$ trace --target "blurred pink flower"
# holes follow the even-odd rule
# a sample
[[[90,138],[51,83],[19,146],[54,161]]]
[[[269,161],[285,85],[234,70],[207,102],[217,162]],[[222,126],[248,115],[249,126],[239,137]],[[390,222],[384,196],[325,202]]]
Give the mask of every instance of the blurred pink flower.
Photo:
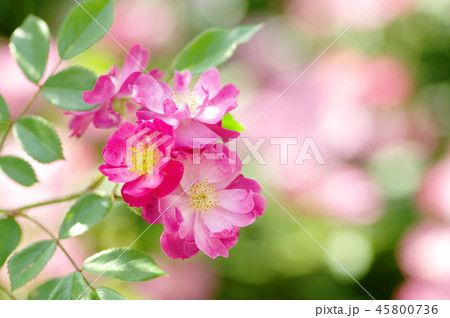
[[[382,200],[381,195],[377,187],[369,177],[365,171],[356,167],[343,165],[334,169],[328,169],[324,171],[323,175],[307,188],[300,192],[297,197],[297,202],[314,200],[316,207],[328,216],[341,218],[354,223],[372,223],[380,218],[382,210]]]
[[[417,196],[417,202],[422,211],[427,214],[450,221],[450,156],[437,163],[429,169],[424,178]]]
[[[13,118],[19,114],[24,108],[38,88],[25,77],[11,54],[7,45],[0,45],[0,69],[2,70],[2,74],[6,74],[9,76],[0,76],[0,95],[2,95],[8,105],[10,111]],[[58,61],[58,55],[55,43],[51,43],[50,48],[49,57],[44,77],[45,80]],[[38,105],[37,101],[33,108]]]
[[[9,76],[0,76],[0,93],[4,98],[10,110],[12,117],[14,117],[20,113],[24,109],[26,104],[37,89],[35,85],[30,82],[24,75],[12,56],[7,45],[3,46],[0,46],[0,68],[3,74],[7,74]]]
[[[411,277],[432,283],[441,284],[450,288],[450,225],[428,221],[414,227],[407,232],[403,238],[399,247],[398,254],[398,258],[399,264],[402,270]]]
[[[178,300],[184,300],[209,299],[213,298],[214,293],[218,286],[218,278],[213,268],[206,262],[198,258],[179,261],[172,260],[168,262],[167,258],[156,258],[157,263],[161,266],[168,275],[148,282],[134,284],[133,287],[143,294],[145,299]]]
[[[121,46],[127,48],[136,43],[140,43],[145,47],[149,48],[152,52],[164,51],[173,43],[177,42],[173,39],[179,35],[179,20],[174,10],[166,1],[144,0],[122,0],[115,2],[115,16],[114,23],[110,31],[113,38],[106,36],[105,41],[111,48],[120,50],[120,46],[115,42],[119,42]]]
[[[373,4],[374,0],[359,1],[361,0],[318,0],[314,1],[306,0],[292,0],[288,8],[288,13],[292,15],[301,26],[306,26],[318,33],[326,33],[334,31],[340,31],[344,29],[348,26],[362,14],[364,10],[368,9],[364,16],[352,27],[362,29],[370,29],[379,28],[384,26],[402,14],[408,11],[413,5],[414,0],[380,0]],[[372,3],[373,5],[369,8]]]
[[[435,143],[432,120],[418,111],[411,111],[403,107],[412,94],[412,78],[405,65],[393,58],[385,56],[368,57],[359,52],[351,50],[339,50],[328,53],[320,59],[286,91],[285,90],[303,72],[305,67],[281,73],[261,67],[255,72],[270,72],[257,77],[264,79],[257,91],[243,106],[233,111],[236,117],[247,129],[241,136],[251,138],[253,145],[261,137],[269,138],[260,148],[268,164],[259,167],[270,183],[291,196],[302,208],[306,202],[320,212],[356,222],[373,222],[379,218],[383,209],[383,198],[378,188],[364,170],[347,164],[349,160],[367,161],[377,150],[389,145],[405,142],[418,143],[428,153]],[[300,165],[294,163],[304,139],[312,137],[326,164],[322,166],[314,160],[306,160]],[[288,164],[282,164],[280,160],[280,146],[271,144],[273,138],[297,138],[297,144],[288,146]],[[249,60],[255,57],[244,55]],[[352,195],[353,190],[361,195]]]
[[[394,293],[393,298],[399,300],[450,300],[450,290],[449,286],[443,286],[439,284],[433,284],[414,279],[409,279],[398,287]]]
[[[322,57],[315,67],[311,70],[315,81],[320,87],[324,87],[328,92],[328,99],[332,102],[350,102],[365,107],[381,107],[398,106],[405,102],[410,96],[412,91],[412,78],[410,73],[404,64],[400,61],[394,58],[386,56],[368,57],[356,51],[348,50],[328,52],[326,56]]]

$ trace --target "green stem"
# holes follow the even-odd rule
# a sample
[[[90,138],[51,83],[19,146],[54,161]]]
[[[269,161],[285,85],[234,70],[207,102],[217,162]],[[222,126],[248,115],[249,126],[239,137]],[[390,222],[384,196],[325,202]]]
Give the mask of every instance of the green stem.
[[[55,241],[58,246],[66,256],[76,271],[80,273],[88,286],[93,290],[95,290],[91,285],[90,283],[83,274],[81,269],[75,262],[68,252],[61,243],[60,239],[55,236],[52,232],[41,223],[32,217],[26,214],[17,214],[17,216],[27,219],[32,222],[40,228],[45,232],[51,237],[53,241]]]
[[[94,180],[86,189],[78,193],[70,195],[65,197],[54,199],[33,204],[20,207],[19,208],[11,209],[14,212],[19,212],[27,210],[38,207],[64,202],[73,200],[78,198],[87,192],[93,191],[99,187],[101,185],[105,178],[105,176],[100,174]],[[0,208],[0,212],[3,212],[3,214],[7,213],[11,210],[1,209]],[[14,215],[14,213],[11,214]]]
[[[73,200],[79,197],[86,192],[85,191],[65,197],[37,203],[21,207],[12,210],[18,212],[27,210],[38,207],[64,202]],[[1,211],[7,211],[2,209]]]
[[[10,121],[6,130],[1,140],[0,141],[0,152],[11,130],[14,123],[19,119],[26,114],[40,94],[42,89],[42,85],[38,85],[38,89],[34,95],[32,97],[25,107],[15,120]],[[58,69],[62,62],[62,60],[59,60],[59,61],[54,68],[49,76],[52,76],[56,71]]]
[[[2,290],[7,296],[13,300],[17,300],[17,298],[3,286],[0,283],[0,290]]]

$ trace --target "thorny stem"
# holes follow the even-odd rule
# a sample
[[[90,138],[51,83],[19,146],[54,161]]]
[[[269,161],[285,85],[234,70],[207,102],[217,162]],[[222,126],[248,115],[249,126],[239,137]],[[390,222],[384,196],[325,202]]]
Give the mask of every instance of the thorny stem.
[[[7,296],[13,300],[17,300],[17,298],[3,286],[0,283],[0,290],[4,292]]]

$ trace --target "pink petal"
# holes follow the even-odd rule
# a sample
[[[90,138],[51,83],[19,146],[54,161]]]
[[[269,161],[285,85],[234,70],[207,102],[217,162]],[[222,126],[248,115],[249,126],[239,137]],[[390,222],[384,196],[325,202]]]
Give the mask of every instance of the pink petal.
[[[108,140],[106,145],[103,151],[103,156],[106,163],[113,166],[121,166],[125,162],[126,150],[126,140],[132,136],[133,136],[135,127],[132,123],[125,122],[120,126],[118,130],[114,132]]]
[[[185,205],[183,208],[179,208],[183,218],[183,222],[180,224],[179,233],[180,237],[183,238],[193,234],[193,230],[196,213],[195,212],[189,205]]]
[[[142,107],[136,111],[135,116],[138,123],[139,123],[142,121],[148,121],[152,119],[156,116],[156,113],[144,107]]]
[[[186,119],[181,121],[175,131],[175,147],[190,148],[202,148],[209,144],[215,143],[219,137],[218,135],[213,132],[204,125],[192,119]]]
[[[70,130],[71,128],[71,132],[69,135],[69,137],[75,136],[80,137],[82,136],[92,121],[93,117],[93,113],[88,113],[86,114],[78,115],[74,115],[69,125]]]
[[[164,167],[162,171],[163,179],[161,183],[155,191],[155,196],[162,197],[167,195],[174,191],[179,185],[181,179],[183,175],[184,168],[182,163],[174,160],[170,160]]]
[[[102,105],[94,115],[93,119],[93,123],[95,127],[100,128],[109,128],[119,126],[120,122],[121,122],[121,118],[120,114],[114,111],[111,106]]]
[[[147,74],[141,74],[138,78],[133,86],[133,95],[132,100],[138,104],[147,108],[152,111],[160,114],[164,114],[162,103],[164,99],[171,96],[171,91],[166,92],[158,81],[149,75]]]
[[[130,50],[125,60],[122,71],[121,76],[120,86],[122,86],[121,84],[125,82],[132,73],[139,72],[139,73],[145,71],[149,58],[149,53],[147,49],[142,48],[140,44],[135,44]]]
[[[164,231],[162,235],[160,240],[162,249],[166,255],[168,255],[170,258],[177,259],[179,258],[184,259],[188,258],[198,253],[199,249],[194,241],[188,241],[187,238],[181,238],[176,234],[171,234]]]
[[[204,90],[208,91],[209,95],[211,96],[215,96],[218,92],[220,89],[220,76],[218,70],[214,68],[211,69],[206,71],[202,74],[194,87],[193,92],[198,95],[200,96],[204,96],[205,94]]]
[[[104,164],[99,167],[99,171],[103,174],[108,177],[109,182],[120,183],[129,182],[134,180],[138,178],[140,173],[136,172],[132,172],[126,167],[117,167],[106,165]]]
[[[206,149],[202,153],[202,158],[200,162],[199,179],[202,182],[207,179],[211,183],[215,184],[216,190],[219,191],[226,188],[239,174],[242,169],[242,164],[237,153],[230,150],[223,144],[218,144]]]
[[[252,190],[252,192],[257,193],[261,193],[261,187],[258,183],[258,182],[252,179],[246,178],[241,174],[240,175],[236,177],[236,179],[226,188],[229,189],[243,189]]]
[[[210,94],[212,95],[210,96],[214,96],[211,100],[211,104],[215,105],[224,103],[226,101],[230,99],[235,100],[236,100],[239,94],[240,93],[238,88],[232,84],[228,84],[224,86],[220,89],[220,91],[215,95]]]
[[[157,80],[162,80],[163,76],[164,78],[165,72],[159,69],[153,69],[149,71],[148,74]]]
[[[127,97],[131,96],[133,88],[133,86],[137,79],[141,74],[140,72],[136,72],[131,74],[124,80],[124,81],[121,85],[119,90],[117,93],[116,97],[120,98]]]
[[[219,206],[214,206],[209,211],[201,212],[201,217],[204,223],[211,233],[216,233],[221,232],[224,230],[231,230],[235,227],[242,227],[247,226],[251,224],[255,221],[256,217],[253,213],[235,213],[225,209]]]
[[[170,233],[175,233],[179,231],[181,222],[179,222],[180,218],[182,222],[182,219],[181,214],[179,211],[177,207],[173,208],[171,208],[162,213],[162,215],[165,231],[166,231]]]
[[[220,122],[223,118],[226,113],[237,106],[235,100],[229,100],[221,104],[215,105],[211,105],[207,106],[201,114],[201,115],[197,116],[196,119],[204,123],[209,124],[216,124]]]
[[[131,206],[138,207],[143,207],[149,203],[152,197],[155,188],[157,188],[162,181],[163,178],[162,175],[156,175],[146,174],[135,180],[130,182],[126,182],[122,188],[122,196],[127,203]]]
[[[242,214],[247,213],[253,210],[254,206],[253,198],[253,194],[251,190],[249,192],[245,189],[231,189],[227,190],[222,190],[217,193],[220,207],[233,212]]]
[[[255,204],[253,211],[254,212],[256,216],[262,216],[266,207],[267,203],[266,199],[262,195],[254,193],[253,196],[254,206]]]
[[[152,196],[152,197],[145,207],[143,207],[142,212],[142,217],[147,223],[151,224],[162,223],[163,221],[162,216],[161,218],[160,201],[156,196]]]
[[[240,228],[236,227],[231,231],[225,230],[219,233],[215,233],[214,236],[220,239],[224,246],[229,249],[235,246],[238,240],[239,234],[239,229]]]
[[[110,76],[104,75],[99,77],[92,91],[87,91],[83,93],[83,97],[84,101],[88,104],[98,104],[106,102],[110,100],[114,97],[115,93],[115,86]]]
[[[190,112],[189,108],[185,103],[184,105],[184,109],[179,109],[172,99],[168,98],[163,101],[163,105],[164,113],[166,116],[171,117],[179,121],[180,120],[186,119],[190,117]]]
[[[240,133],[236,131],[225,129],[221,126],[221,122],[218,123],[213,125],[209,124],[205,124],[209,129],[221,137],[224,142],[228,142],[231,138],[232,139],[236,138],[240,136]]]
[[[188,93],[189,93],[189,85],[191,81],[192,77],[190,71],[186,70],[182,72],[175,71],[174,78],[174,87],[175,91],[181,93],[181,92]]]
[[[197,212],[194,227],[194,231],[195,241],[199,249],[203,251],[207,255],[213,259],[219,256],[228,257],[229,253],[228,252],[228,248],[223,244],[221,240],[211,235],[210,231],[206,227],[199,213]]]

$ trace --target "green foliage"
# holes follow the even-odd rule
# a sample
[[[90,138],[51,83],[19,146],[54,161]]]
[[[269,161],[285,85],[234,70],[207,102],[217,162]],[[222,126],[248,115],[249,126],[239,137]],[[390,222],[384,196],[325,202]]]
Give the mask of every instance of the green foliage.
[[[88,193],[83,195],[70,209],[67,213],[60,228],[59,237],[63,239],[80,235],[88,230],[103,219],[103,218],[110,209],[112,205],[111,198],[110,196],[101,196],[97,194]]]
[[[14,254],[8,262],[8,271],[11,283],[11,290],[13,291],[22,286],[37,276],[45,266],[56,250],[56,242],[49,240],[45,240],[37,242]]]
[[[30,300],[48,300],[52,292],[61,280],[61,278],[56,278],[47,281],[37,287],[37,288],[30,292],[27,299]]]
[[[39,82],[43,75],[46,67],[49,53],[50,35],[49,29],[46,22],[37,17],[30,14],[21,25],[12,33],[10,41],[10,50],[23,72],[29,80],[35,83]]]
[[[166,274],[163,270],[157,266],[155,262],[147,255],[136,250],[124,248],[115,248],[109,250],[103,251],[92,256],[85,261],[82,269],[86,272],[91,274],[115,278],[121,280],[129,282],[141,282],[156,278]]]
[[[111,289],[103,287],[97,287],[96,289],[89,294],[89,300],[126,300],[124,297],[115,291]]]
[[[222,124],[223,128],[230,130],[237,131],[242,131],[245,129],[240,123],[235,120],[233,116],[229,113],[228,113],[223,117],[222,121]]]
[[[69,59],[81,53],[89,48],[103,37],[111,27],[113,22],[113,0],[93,0],[79,3],[69,12],[60,29],[57,38],[59,55],[64,60]]]
[[[60,280],[54,289],[49,296],[49,300],[77,300],[86,298],[86,292],[88,291],[89,287],[85,281],[82,275],[78,272],[73,272]]]
[[[6,260],[9,256],[17,247],[20,241],[21,237],[21,231],[20,227],[14,219],[10,218],[0,219],[0,268],[2,267]]]
[[[3,97],[0,94],[0,136],[9,124],[10,117],[10,113],[6,103]]]
[[[0,167],[4,172],[7,175],[12,179],[22,185],[26,186],[30,186],[37,182],[38,182],[34,171],[30,164],[26,161],[20,158],[12,156],[2,156],[0,159]]]
[[[61,143],[56,131],[46,120],[41,117],[36,116],[22,117],[14,124],[13,129],[14,135],[21,145],[24,150],[32,157],[36,160],[42,163],[49,163],[59,159],[63,159]]]
[[[263,25],[259,24],[257,25],[251,25],[239,26],[232,29],[211,29],[207,30],[196,37],[177,55],[172,65],[172,70],[188,70],[194,75],[199,74],[211,68],[216,67],[231,57],[237,46],[249,40]]]
[[[48,78],[44,84],[42,90],[42,94],[45,99],[64,110],[73,111],[86,111],[95,107],[95,105],[86,104],[83,99],[83,92],[93,88],[97,79],[96,75],[90,70],[80,67],[70,67]]]

